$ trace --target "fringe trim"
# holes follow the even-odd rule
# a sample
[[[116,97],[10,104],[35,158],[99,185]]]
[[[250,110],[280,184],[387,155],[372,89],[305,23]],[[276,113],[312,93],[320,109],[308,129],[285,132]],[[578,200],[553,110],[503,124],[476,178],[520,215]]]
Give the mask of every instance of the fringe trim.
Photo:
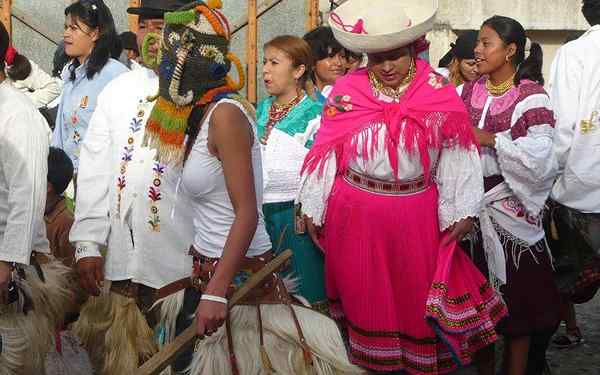
[[[432,112],[420,119],[415,116],[406,115],[399,120],[400,124],[396,126],[387,125],[392,119],[384,118],[380,121],[365,125],[356,131],[339,138],[329,143],[322,144],[316,143],[311,149],[302,168],[301,173],[311,173],[318,169],[319,178],[323,176],[326,161],[330,158],[332,154],[337,153],[338,171],[346,169],[351,161],[360,157],[364,160],[371,160],[377,151],[382,149],[387,152],[389,161],[396,176],[398,175],[398,148],[401,143],[407,153],[414,156],[419,155],[426,179],[430,178],[431,172],[429,149],[435,149],[458,146],[466,150],[470,149],[474,146],[478,147],[467,113],[454,113]],[[379,144],[379,133],[383,128],[387,129],[384,145]]]
[[[499,239],[505,251],[506,256],[508,256],[507,252],[510,251],[513,260],[513,264],[517,270],[519,269],[521,258],[524,254],[529,253],[537,264],[540,264],[534,252],[539,253],[546,252],[552,263],[553,259],[550,250],[545,239],[538,241],[535,245],[530,245],[525,241],[517,237],[505,229],[492,219],[491,220],[495,229],[498,234]],[[509,249],[508,242],[512,243],[512,245]]]

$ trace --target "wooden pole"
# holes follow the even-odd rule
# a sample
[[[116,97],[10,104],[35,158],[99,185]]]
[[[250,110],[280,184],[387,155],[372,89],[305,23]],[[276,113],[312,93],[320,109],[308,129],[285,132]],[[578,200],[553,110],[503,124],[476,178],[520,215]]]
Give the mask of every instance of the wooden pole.
[[[247,63],[247,98],[252,104],[256,104],[257,100],[257,65],[258,53],[257,48],[258,40],[257,7],[257,0],[248,0],[248,26],[246,55]]]
[[[12,0],[0,0],[0,23],[1,21],[8,32],[9,36],[11,35],[12,31],[11,14]]]
[[[196,339],[196,326],[193,324],[180,335],[176,337],[174,341],[165,346],[160,352],[156,354],[135,372],[135,375],[159,375],[163,369],[167,367],[175,358],[194,343]],[[261,284],[265,279],[281,269],[292,256],[292,250],[286,250],[249,278],[234,294],[229,302],[229,308],[233,307],[243,299],[248,293]]]
[[[128,18],[129,30],[135,33],[137,33],[139,26],[139,16],[128,14]],[[129,0],[129,7],[140,7],[141,3],[141,0]]]
[[[308,16],[306,20],[306,31],[310,31],[314,29],[318,26],[319,20],[319,0],[307,0],[307,4]]]
[[[257,10],[257,18],[258,18],[270,10],[278,4],[284,0],[264,0],[258,5]],[[248,15],[244,14],[239,17],[236,21],[232,23],[232,34],[236,33],[245,27],[248,23]]]

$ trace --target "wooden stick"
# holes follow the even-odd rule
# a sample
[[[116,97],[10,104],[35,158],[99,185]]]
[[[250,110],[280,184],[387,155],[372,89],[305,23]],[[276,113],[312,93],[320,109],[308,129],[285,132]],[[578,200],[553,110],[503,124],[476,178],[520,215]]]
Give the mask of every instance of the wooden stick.
[[[257,0],[248,0],[248,24],[246,56],[247,64],[247,98],[251,103],[256,104],[257,100],[257,59],[258,53],[257,49],[258,37],[257,12]]]
[[[194,344],[196,337],[196,325],[193,324],[180,335],[176,337],[174,341],[165,346],[161,351],[156,354],[140,367],[135,373],[135,375],[159,375],[161,371],[167,367],[175,358],[192,345]],[[229,309],[238,303],[252,290],[259,285],[268,277],[279,270],[292,256],[292,251],[288,249],[275,258],[259,271],[252,275],[233,295],[229,302]]]
[[[130,14],[128,14],[128,20],[129,30],[134,33],[137,33],[139,28],[139,16]],[[129,0],[129,4],[128,6],[133,8],[137,8],[141,6],[141,0]]]
[[[8,32],[9,36],[11,36],[12,30],[11,16],[12,0],[0,0],[0,23],[1,21]]]
[[[319,16],[320,15],[319,8],[319,0],[307,0],[306,4],[308,12],[308,17],[306,20],[306,31],[310,31],[314,29],[318,26]]]
[[[257,10],[257,19],[265,13],[272,9],[275,6],[284,0],[264,0],[258,5]],[[236,33],[247,25],[248,25],[248,14],[245,14],[241,16],[232,23],[232,34]]]

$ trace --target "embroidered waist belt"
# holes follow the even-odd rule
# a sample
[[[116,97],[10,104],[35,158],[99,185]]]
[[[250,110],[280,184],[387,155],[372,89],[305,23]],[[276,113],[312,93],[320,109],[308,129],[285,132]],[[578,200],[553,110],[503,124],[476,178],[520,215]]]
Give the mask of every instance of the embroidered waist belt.
[[[412,194],[426,190],[430,185],[430,180],[426,182],[424,175],[409,180],[391,181],[385,181],[366,176],[348,168],[344,174],[344,178],[347,182],[356,187],[371,192],[389,195],[401,195]]]

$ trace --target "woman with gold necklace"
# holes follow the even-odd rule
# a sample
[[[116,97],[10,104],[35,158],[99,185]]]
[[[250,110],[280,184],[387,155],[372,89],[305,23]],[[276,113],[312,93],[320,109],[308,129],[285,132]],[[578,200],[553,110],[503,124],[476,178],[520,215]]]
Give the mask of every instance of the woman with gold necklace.
[[[505,336],[505,350],[504,375],[541,374],[544,370],[546,347],[559,321],[559,295],[554,281],[550,255],[540,217],[557,172],[557,162],[552,150],[554,117],[549,98],[543,88],[542,65],[543,56],[540,45],[529,41],[521,24],[511,18],[496,16],[484,22],[481,28],[475,52],[479,72],[484,75],[478,80],[466,83],[462,91],[462,98],[470,113],[481,147],[485,192],[483,213],[480,217],[481,229],[475,247],[485,251],[475,251],[475,256],[485,257],[492,281],[500,287],[509,310],[509,316],[499,327],[499,332]],[[494,374],[491,355],[486,364],[480,363],[480,372]],[[475,261],[483,266],[484,262]]]
[[[413,375],[447,374],[470,362],[477,353],[498,338],[494,326],[507,312],[498,295],[457,244],[473,227],[473,218],[478,216],[483,195],[481,165],[470,118],[453,85],[417,56],[429,47],[423,35],[432,29],[438,3],[434,0],[348,0],[331,13],[329,22],[336,38],[347,50],[368,54],[368,66],[338,79],[326,103],[320,128],[303,167],[304,179],[298,198],[310,232],[317,232],[325,254],[326,286],[331,315],[347,333],[349,355],[352,362],[376,373],[405,373]]]
[[[323,276],[323,256],[321,252],[306,233],[303,220],[295,214],[294,200],[300,183],[299,174],[303,160],[313,142],[313,134],[317,130],[309,127],[309,122],[321,114],[322,106],[315,98],[310,76],[313,66],[312,52],[309,45],[300,38],[292,36],[279,36],[266,44],[264,50],[263,80],[269,96],[259,103],[257,109],[257,119],[260,141],[262,145],[264,188],[264,210],[266,226],[275,250],[280,251],[290,248],[295,252],[292,261],[293,275],[299,280],[299,293],[315,307],[319,308],[324,306],[325,296]],[[312,122],[317,128],[319,123]]]

